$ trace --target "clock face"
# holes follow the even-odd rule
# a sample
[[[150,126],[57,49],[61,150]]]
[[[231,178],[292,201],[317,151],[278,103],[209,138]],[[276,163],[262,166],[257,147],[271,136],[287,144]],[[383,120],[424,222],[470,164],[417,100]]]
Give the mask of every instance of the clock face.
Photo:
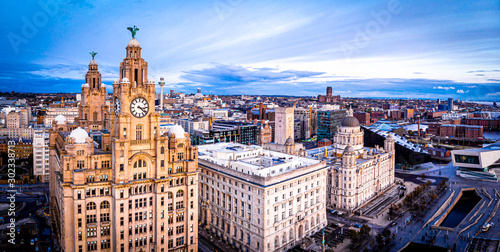
[[[116,115],[118,115],[121,111],[121,106],[120,102],[118,98],[115,98],[114,105],[115,116]]]
[[[133,100],[130,105],[130,110],[133,116],[138,117],[136,118],[141,118],[147,115],[147,114],[149,110],[149,105],[146,99],[142,98],[143,97],[138,97]]]

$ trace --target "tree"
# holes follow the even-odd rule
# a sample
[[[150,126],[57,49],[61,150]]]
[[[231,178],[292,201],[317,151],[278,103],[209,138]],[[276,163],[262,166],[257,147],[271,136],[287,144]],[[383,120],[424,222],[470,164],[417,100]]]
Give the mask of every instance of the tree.
[[[353,244],[356,244],[359,239],[359,233],[357,231],[351,230],[351,232],[349,232],[348,236],[349,238]]]
[[[380,232],[378,235],[377,233],[376,240],[377,246],[378,248],[382,248],[384,245],[384,238],[382,234]]]
[[[389,215],[391,215],[391,216],[396,214],[398,210],[399,210],[397,205],[396,204],[392,204],[389,208]]]
[[[367,224],[365,224],[361,226],[360,230],[360,234],[364,236],[368,235],[370,233],[371,229]]]

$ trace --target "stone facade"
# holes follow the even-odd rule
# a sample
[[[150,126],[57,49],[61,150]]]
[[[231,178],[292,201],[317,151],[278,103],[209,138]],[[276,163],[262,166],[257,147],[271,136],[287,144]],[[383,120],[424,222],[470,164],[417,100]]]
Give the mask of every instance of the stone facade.
[[[105,86],[100,82],[102,81],[100,72],[98,70],[98,65],[94,58],[92,59],[88,66],[88,70],[85,76],[85,82],[81,87],[81,103],[79,107],[79,116],[78,120],[82,128],[87,128],[93,130],[102,130],[109,129],[109,107],[105,104],[106,94]]]
[[[79,114],[79,108],[77,107],[50,107],[46,109],[46,113],[43,119],[44,121],[44,125],[47,127],[51,127],[52,125],[53,120],[59,115],[64,115],[68,123],[73,123],[77,117],[78,119]]]
[[[259,146],[228,143],[221,143],[212,145],[199,146],[200,182],[200,209],[201,223],[211,230],[224,240],[232,244],[241,251],[284,251],[302,243],[303,238],[319,231],[327,225],[325,197],[326,199],[326,183],[327,167],[325,162],[266,150]]]
[[[333,162],[328,175],[328,196],[327,200],[329,207],[349,211],[353,211],[384,190],[393,184],[395,179],[395,144],[391,135],[384,141],[384,148],[377,147],[373,149],[364,148],[363,133],[356,118],[352,116],[352,111],[350,111],[334,138],[334,153],[338,158]],[[339,150],[343,150],[340,155]]]
[[[275,144],[284,144],[288,138],[294,139],[294,108],[283,108],[279,107],[275,109]]]
[[[12,111],[6,115],[6,127],[9,128],[20,128],[21,124],[21,117],[20,112]]]
[[[114,110],[109,113],[110,132],[104,135],[99,149],[94,146],[92,137],[82,127],[70,131],[73,126],[65,121],[54,125],[50,132],[50,182],[51,220],[62,251],[173,251],[196,252],[198,248],[198,180],[197,148],[190,145],[189,135],[179,126],[173,126],[164,134],[159,135],[161,115],[154,110],[155,82],[147,79],[147,64],[141,57],[141,48],[136,40],[132,38],[127,47],[127,56],[120,65],[120,80],[113,82],[113,98]],[[103,108],[103,103],[90,105],[93,99],[86,99],[82,104],[83,108]],[[89,121],[89,126],[96,125],[105,126],[105,111],[102,117]],[[143,106],[137,105],[137,98],[141,101]],[[81,109],[81,114],[91,110]]]

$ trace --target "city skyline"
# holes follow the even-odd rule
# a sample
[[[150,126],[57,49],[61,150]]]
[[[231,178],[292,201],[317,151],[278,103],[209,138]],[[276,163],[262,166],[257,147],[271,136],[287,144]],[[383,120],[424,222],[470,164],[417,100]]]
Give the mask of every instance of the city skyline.
[[[403,1],[383,1],[350,4],[327,1],[272,3],[257,1],[217,1],[163,4],[159,2],[149,3],[138,1],[127,4],[93,4],[85,2],[46,2],[26,4],[22,9],[18,3],[3,3],[8,13],[3,13],[5,27],[3,68],[0,72],[0,91],[41,92],[78,92],[83,82],[90,51],[98,51],[96,58],[109,92],[113,80],[118,78],[117,64],[123,56],[122,50],[130,36],[125,27],[136,25],[140,28],[137,39],[146,49],[143,56],[153,66],[148,76],[156,80],[165,76],[165,90],[173,89],[181,92],[194,93],[199,86],[207,94],[230,95],[241,94],[315,96],[323,93],[327,86],[333,86],[333,93],[346,97],[436,98],[454,97],[463,100],[500,100],[498,58],[498,3],[491,1],[476,3],[439,3],[427,2],[416,4]],[[131,8],[134,18],[125,15]]]

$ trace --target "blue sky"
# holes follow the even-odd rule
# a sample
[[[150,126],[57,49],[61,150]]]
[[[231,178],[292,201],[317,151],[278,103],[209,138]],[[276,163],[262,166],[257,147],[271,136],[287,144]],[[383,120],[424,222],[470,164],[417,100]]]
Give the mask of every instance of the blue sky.
[[[201,86],[203,94],[315,95],[324,93],[327,86],[332,86],[335,94],[351,97],[436,98],[452,97],[467,100],[500,100],[500,2],[496,0],[460,1],[414,1],[410,0],[370,1],[293,1],[219,0],[189,1],[103,1],[41,0],[37,1],[2,1],[0,11],[2,34],[0,45],[3,49],[0,61],[0,91],[43,92],[79,92],[90,58],[89,51],[98,51],[96,58],[105,84],[110,85],[118,76],[118,67],[125,55],[125,47],[132,36],[126,27],[135,25],[140,28],[136,36],[143,49],[142,56],[148,61],[150,78],[165,77],[167,89],[191,93]]]

